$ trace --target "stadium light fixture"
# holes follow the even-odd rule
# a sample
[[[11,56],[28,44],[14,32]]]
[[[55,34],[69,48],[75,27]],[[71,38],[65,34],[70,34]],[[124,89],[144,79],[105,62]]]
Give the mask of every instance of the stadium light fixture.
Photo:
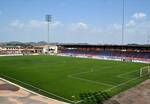
[[[124,44],[124,27],[125,29],[124,25],[124,21],[125,17],[124,19],[125,13],[125,0],[123,0],[122,3],[122,47]]]
[[[47,39],[48,45],[50,41],[49,42],[50,29],[50,23],[52,20],[52,15],[47,14],[45,18],[47,23]]]
[[[121,43],[122,47],[122,59],[123,61],[123,56],[124,46],[123,48],[124,44],[124,32],[125,28],[124,24],[125,14],[125,0],[122,0],[122,37],[121,35],[122,39]]]

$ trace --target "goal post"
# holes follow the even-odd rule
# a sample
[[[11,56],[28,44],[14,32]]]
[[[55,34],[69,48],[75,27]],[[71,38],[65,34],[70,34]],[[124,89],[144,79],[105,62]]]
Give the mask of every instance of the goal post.
[[[147,67],[142,67],[140,70],[140,71],[139,75],[140,73],[140,77],[145,76],[149,76],[150,78],[150,66],[145,66]]]

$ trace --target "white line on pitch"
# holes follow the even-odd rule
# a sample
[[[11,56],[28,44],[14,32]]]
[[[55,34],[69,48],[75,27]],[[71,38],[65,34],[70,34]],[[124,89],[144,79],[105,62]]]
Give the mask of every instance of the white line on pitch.
[[[137,77],[135,78],[134,78],[125,82],[122,83],[117,85],[117,86],[112,87],[108,89],[104,90],[104,92],[111,91],[111,90],[121,86],[134,80],[136,80],[142,77]],[[81,100],[76,103],[79,103],[83,101],[84,100]],[[90,98],[93,96],[89,97]]]
[[[134,78],[133,78],[125,82],[119,84],[108,89],[104,90],[104,92],[111,91],[111,90],[121,86],[130,82],[138,79],[142,77],[136,77]],[[76,103],[79,103],[83,101],[84,100],[81,100]],[[137,69],[137,71],[138,71],[138,70]],[[133,71],[132,70],[132,72],[133,72]],[[128,71],[128,73],[129,73],[129,72]],[[130,71],[130,73],[131,73],[131,72]],[[116,77],[117,77],[117,76],[116,75]],[[120,76],[119,75],[119,77],[120,77]],[[90,97],[89,96],[89,98],[90,98]]]
[[[113,89],[121,86],[130,82],[138,79],[142,77],[135,77],[137,78],[132,78],[132,79],[125,82],[121,83],[116,86],[113,87],[106,90],[103,91],[109,91]]]
[[[62,99],[69,102],[74,102],[71,100],[67,99],[63,97],[50,92],[44,90],[40,88],[38,88],[30,84],[24,82],[11,77],[7,76],[3,74],[0,74],[3,76],[16,81],[31,87],[37,89],[38,90],[46,93],[54,96]],[[44,96],[38,93],[27,89],[23,87],[9,81],[5,79],[0,77],[0,79],[4,80],[19,87],[24,89],[32,93],[39,94],[37,95]],[[44,97],[46,97],[45,95]],[[47,98],[48,98],[48,97],[47,96]],[[50,99],[50,98],[49,97],[49,99]]]
[[[117,77],[124,78],[122,77],[121,76],[129,74],[135,72],[140,71],[138,70],[133,70],[135,71],[131,71],[126,73],[120,74],[115,77]]]
[[[86,81],[86,82],[98,84],[107,86],[111,86],[112,87],[113,86],[114,88],[114,85],[109,84],[101,82],[90,80],[82,78],[76,77],[69,75],[68,76],[69,78],[78,79],[79,80]]]

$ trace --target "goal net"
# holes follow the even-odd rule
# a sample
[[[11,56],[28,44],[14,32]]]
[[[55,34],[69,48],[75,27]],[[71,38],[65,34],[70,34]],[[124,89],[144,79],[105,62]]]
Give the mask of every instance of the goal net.
[[[147,67],[142,67],[140,70],[140,77],[145,76],[149,76],[150,78],[150,66],[145,66]]]

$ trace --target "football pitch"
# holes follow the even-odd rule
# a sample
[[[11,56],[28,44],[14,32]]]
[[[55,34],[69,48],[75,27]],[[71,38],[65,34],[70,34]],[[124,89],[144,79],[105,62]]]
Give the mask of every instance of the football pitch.
[[[138,84],[146,79],[146,77],[139,77],[139,72],[140,68],[147,66],[149,66],[147,64],[126,62],[112,61],[110,61],[93,59],[75,58],[71,57],[55,56],[50,56],[42,55],[40,56],[27,56],[5,57],[0,57],[0,76],[4,78],[20,85],[31,90],[47,96],[68,102],[73,102],[73,100],[80,101],[79,96],[80,93],[87,92],[91,92],[104,91],[108,92],[109,95],[112,96],[119,93],[120,92],[130,88]],[[73,99],[72,96],[76,96]]]

